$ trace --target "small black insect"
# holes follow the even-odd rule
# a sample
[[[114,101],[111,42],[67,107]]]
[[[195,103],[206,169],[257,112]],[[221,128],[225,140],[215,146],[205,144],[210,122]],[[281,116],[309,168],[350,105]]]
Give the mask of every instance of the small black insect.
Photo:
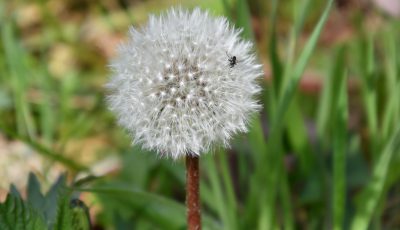
[[[226,53],[228,57],[229,65],[230,68],[233,68],[238,62],[237,58],[235,57],[237,56],[231,56]]]

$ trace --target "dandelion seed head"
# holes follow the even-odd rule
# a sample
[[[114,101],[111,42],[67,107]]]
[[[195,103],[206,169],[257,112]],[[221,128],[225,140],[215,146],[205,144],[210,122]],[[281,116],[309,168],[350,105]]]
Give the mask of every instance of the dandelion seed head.
[[[252,52],[252,43],[239,38],[240,31],[231,26],[224,17],[212,17],[206,12],[196,9],[192,11],[174,8],[159,16],[150,16],[149,21],[144,27],[137,29],[132,27],[129,32],[127,41],[119,47],[117,57],[111,62],[112,76],[107,86],[110,91],[107,100],[110,109],[117,115],[118,123],[126,129],[132,135],[134,142],[149,150],[153,150],[164,156],[171,157],[175,159],[188,154],[200,155],[207,152],[214,146],[218,144],[228,145],[231,138],[235,133],[247,131],[247,125],[251,115],[259,110],[260,106],[254,97],[261,90],[256,81],[262,74],[262,69]],[[234,67],[229,66],[228,54],[236,56],[239,61]]]

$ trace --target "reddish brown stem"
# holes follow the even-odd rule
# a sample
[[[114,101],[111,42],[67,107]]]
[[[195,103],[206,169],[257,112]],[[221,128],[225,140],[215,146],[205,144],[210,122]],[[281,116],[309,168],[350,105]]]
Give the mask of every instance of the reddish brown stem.
[[[187,214],[188,230],[200,230],[201,228],[200,204],[199,199],[199,158],[196,156],[187,155],[186,158],[186,198]]]

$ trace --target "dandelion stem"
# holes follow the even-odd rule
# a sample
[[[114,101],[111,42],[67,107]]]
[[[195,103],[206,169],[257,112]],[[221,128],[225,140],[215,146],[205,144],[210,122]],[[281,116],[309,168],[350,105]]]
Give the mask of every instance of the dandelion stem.
[[[201,228],[200,206],[199,197],[199,157],[188,154],[186,157],[186,181],[187,185],[186,190],[186,198],[187,214],[188,230],[200,230]]]

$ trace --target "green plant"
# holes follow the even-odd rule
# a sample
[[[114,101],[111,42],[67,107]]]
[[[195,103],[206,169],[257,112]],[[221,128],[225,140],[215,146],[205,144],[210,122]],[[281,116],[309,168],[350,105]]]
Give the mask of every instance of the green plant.
[[[236,26],[244,28],[243,37],[257,41],[256,51],[266,65],[265,72],[269,78],[261,83],[264,89],[260,98],[265,110],[252,120],[250,133],[235,138],[229,150],[219,149],[201,159],[201,195],[203,229],[398,229],[400,164],[399,145],[400,96],[399,23],[388,18],[379,18],[379,29],[367,23],[371,18],[380,16],[367,12],[357,12],[355,8],[348,9],[349,18],[344,14],[338,14],[350,26],[343,29],[351,35],[339,42],[332,38],[341,31],[337,12],[329,15],[328,22],[324,25],[328,12],[339,11],[325,1],[298,0],[280,1],[223,1],[201,1],[201,5],[217,15],[225,14]],[[111,6],[104,3],[86,3],[77,8],[72,1],[62,1],[67,12],[73,12],[74,17],[60,18],[45,1],[34,1],[43,20],[32,28],[21,28],[20,19],[4,10],[13,7],[9,2],[0,2],[0,41],[0,140],[6,146],[16,144],[27,147],[29,154],[45,162],[36,172],[40,175],[46,175],[61,166],[73,175],[91,171],[107,156],[114,156],[121,160],[120,167],[89,183],[71,185],[67,191],[81,192],[94,201],[90,210],[96,218],[94,224],[105,229],[185,229],[184,185],[185,181],[183,164],[158,159],[136,147],[131,148],[129,138],[116,127],[101,98],[105,90],[101,86],[109,75],[103,67],[107,56],[101,54],[94,40],[84,40],[86,31],[79,28],[92,28],[97,36],[111,41],[107,35],[126,31],[128,25],[144,22],[149,12],[157,12],[170,6],[170,1],[149,0],[123,5],[121,1]],[[7,200],[0,205],[2,210],[12,203],[31,214],[34,221],[30,224],[48,228],[43,209],[19,198],[12,189]],[[48,65],[55,58],[50,55],[60,45],[71,52],[77,65],[68,65],[67,72],[55,74]],[[309,75],[316,75],[317,89],[309,90]],[[2,172],[13,167],[12,161],[0,161]],[[8,153],[0,156],[14,156],[18,151],[6,147]],[[29,35],[40,29],[40,40]],[[100,146],[97,151],[88,151],[86,146]],[[90,156],[96,160],[84,162],[83,157]],[[192,1],[189,5],[194,6],[197,2]],[[25,5],[17,1],[14,5]],[[15,217],[12,212],[6,215]]]
[[[27,198],[25,202],[15,187],[11,185],[10,191],[4,203],[0,204],[0,225],[1,229],[26,230],[42,230],[46,229],[61,230],[68,230],[73,229],[82,230],[86,230],[90,229],[90,221],[87,209],[83,202],[76,199],[72,199],[72,190],[66,186],[66,175],[61,175],[55,183],[54,183],[46,194],[42,194],[40,185],[35,175],[31,173],[29,176],[26,194]]]

